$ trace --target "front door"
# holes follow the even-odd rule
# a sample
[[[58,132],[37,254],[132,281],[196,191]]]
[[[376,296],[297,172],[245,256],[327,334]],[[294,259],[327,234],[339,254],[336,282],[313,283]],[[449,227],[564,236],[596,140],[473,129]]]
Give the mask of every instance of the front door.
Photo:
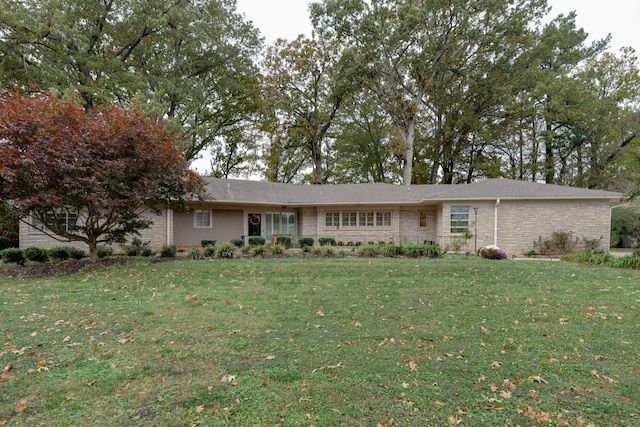
[[[248,236],[261,236],[261,214],[257,213],[249,213],[248,216]]]

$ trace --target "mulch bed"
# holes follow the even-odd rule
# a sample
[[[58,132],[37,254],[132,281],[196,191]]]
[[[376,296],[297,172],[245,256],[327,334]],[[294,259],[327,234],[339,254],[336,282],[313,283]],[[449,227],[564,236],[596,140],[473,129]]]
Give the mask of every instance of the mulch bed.
[[[71,275],[80,272],[90,272],[100,268],[106,267],[117,264],[124,265],[128,263],[139,261],[139,259],[133,258],[121,257],[119,258],[110,258],[100,259],[94,262],[86,260],[68,260],[60,262],[51,261],[44,263],[35,263],[29,262],[24,265],[4,265],[0,266],[0,278],[40,278]],[[172,258],[155,258],[151,262],[164,262],[175,260]]]

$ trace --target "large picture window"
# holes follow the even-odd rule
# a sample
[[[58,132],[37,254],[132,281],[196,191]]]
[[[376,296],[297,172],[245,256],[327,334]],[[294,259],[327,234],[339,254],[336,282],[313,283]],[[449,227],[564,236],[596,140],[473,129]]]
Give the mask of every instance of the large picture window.
[[[297,237],[296,214],[291,212],[267,212],[265,218],[265,231],[267,238],[271,238],[274,234],[278,235],[280,234],[291,235],[294,241]]]
[[[195,222],[194,225],[195,228],[211,228],[212,224],[211,211],[209,210],[195,210],[194,219]]]
[[[469,206],[451,206],[451,234],[464,234],[468,230],[469,226]]]

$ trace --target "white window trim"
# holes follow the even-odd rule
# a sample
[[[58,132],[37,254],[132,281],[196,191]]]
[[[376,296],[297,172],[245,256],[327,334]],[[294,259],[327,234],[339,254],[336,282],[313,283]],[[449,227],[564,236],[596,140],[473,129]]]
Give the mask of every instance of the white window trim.
[[[209,209],[197,209],[195,210],[194,211],[194,228],[199,229],[208,228],[212,228],[213,226],[212,211]],[[198,216],[198,212],[208,212],[209,221],[209,225],[198,225],[198,219],[197,221]]]

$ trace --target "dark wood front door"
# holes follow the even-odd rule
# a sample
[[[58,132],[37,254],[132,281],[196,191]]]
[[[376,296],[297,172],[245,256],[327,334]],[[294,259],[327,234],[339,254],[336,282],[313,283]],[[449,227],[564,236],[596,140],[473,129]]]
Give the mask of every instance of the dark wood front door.
[[[261,236],[261,214],[253,213],[248,214],[248,236]]]

